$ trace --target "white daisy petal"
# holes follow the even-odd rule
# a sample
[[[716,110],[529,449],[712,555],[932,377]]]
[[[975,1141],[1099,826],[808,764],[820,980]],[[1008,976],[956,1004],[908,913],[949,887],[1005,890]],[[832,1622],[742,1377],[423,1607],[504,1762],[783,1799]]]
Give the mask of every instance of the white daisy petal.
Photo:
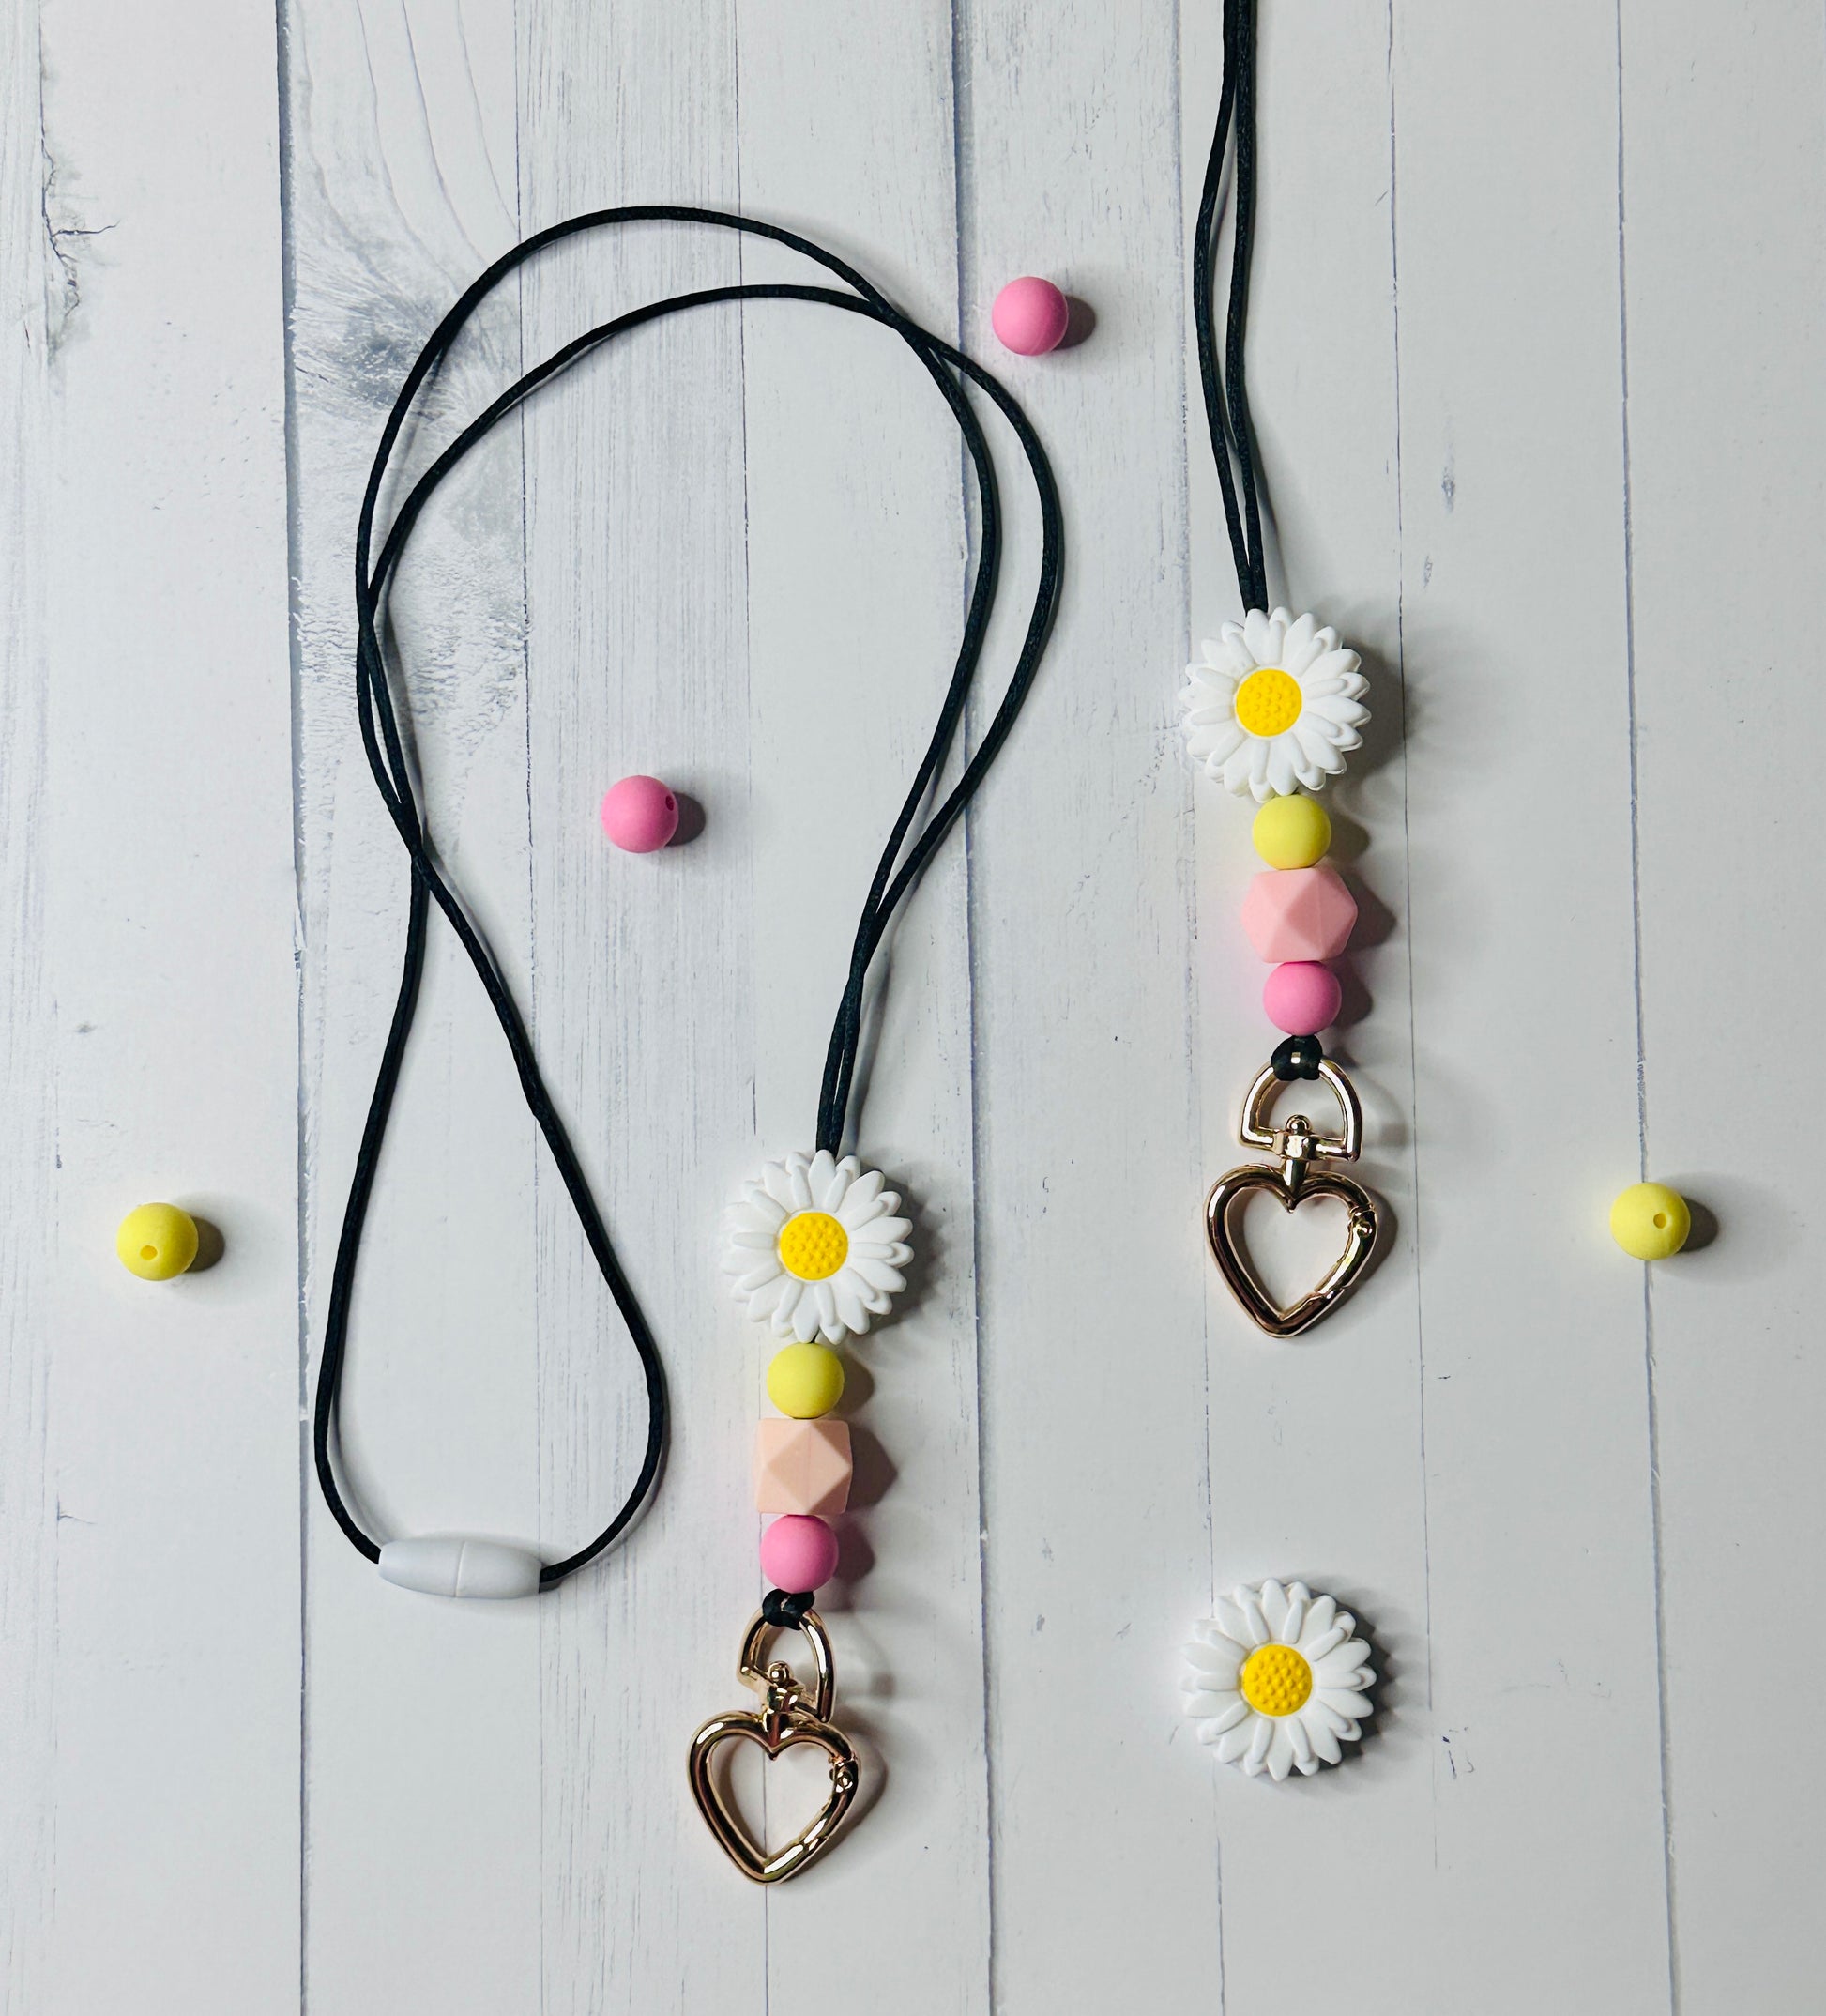
[[[801,1343],[810,1343],[817,1340],[820,1329],[820,1320],[817,1302],[808,1284],[806,1292],[802,1293],[791,1318],[790,1328],[795,1340]]]
[[[1257,1591],[1245,1589],[1238,1592],[1238,1601],[1252,1646],[1258,1647],[1270,1642],[1271,1635],[1261,1607]]]
[[[845,1263],[868,1287],[898,1294],[905,1286],[904,1275],[884,1261],[866,1255],[854,1258]]]
[[[1285,1718],[1283,1725],[1289,1740],[1295,1762],[1304,1769],[1310,1769],[1314,1759],[1314,1748],[1310,1734],[1299,1717],[1295,1715]]]
[[[1329,1688],[1322,1688],[1316,1690],[1315,1698],[1333,1713],[1347,1720],[1359,1720],[1368,1714],[1370,1705],[1367,1697],[1362,1693]]]
[[[1289,733],[1284,733],[1269,744],[1265,775],[1271,793],[1276,796],[1291,796],[1300,781],[1298,773],[1298,744]]]
[[[1310,1659],[1315,1656],[1310,1648],[1314,1642],[1331,1629],[1337,1608],[1335,1600],[1329,1596],[1321,1595],[1312,1597],[1306,1616],[1305,1630],[1299,1647]]]
[[[1307,668],[1326,649],[1318,638],[1316,620],[1308,613],[1287,622],[1283,640],[1280,658],[1282,667],[1298,680]]]
[[[748,1209],[759,1223],[776,1229],[784,1223],[787,1214],[785,1208],[770,1195],[763,1184],[751,1181],[743,1185],[743,1199]]]
[[[1230,1763],[1240,1761],[1250,1747],[1255,1718],[1247,1710],[1244,1718],[1218,1734],[1214,1747],[1219,1762]]]
[[[1220,1734],[1243,1723],[1254,1713],[1240,1696],[1232,1694],[1227,1696],[1212,1696],[1220,1703],[1216,1708],[1208,1712],[1207,1727],[1215,1734]],[[1211,1740],[1208,1735],[1204,1740]]]
[[[1244,1769],[1252,1774],[1260,1770],[1273,1741],[1276,1726],[1272,1718],[1259,1715],[1255,1718],[1244,1760]]]
[[[1314,1636],[1310,1622],[1308,1631],[1297,1647],[1315,1669],[1338,1646],[1346,1642],[1346,1634],[1340,1627],[1335,1626]]]
[[[1275,665],[1278,662],[1283,631],[1268,614],[1258,610],[1251,610],[1244,615],[1241,636],[1256,666]]]
[[[1214,1621],[1202,1621],[1195,1627],[1201,1642],[1236,1661],[1239,1665],[1247,1655],[1247,1647],[1236,1641]]]
[[[1278,1634],[1282,1642],[1295,1646],[1299,1644],[1309,1597],[1301,1585],[1295,1583],[1287,1593],[1287,1611]]]
[[[791,1207],[796,1213],[814,1209],[807,1165],[803,1157],[795,1156],[788,1159],[786,1169]]]
[[[1183,1647],[1183,1656],[1195,1674],[1206,1676],[1228,1672],[1233,1675],[1240,1662],[1237,1657],[1204,1641],[1192,1641]]]
[[[1219,673],[1237,682],[1257,667],[1257,663],[1248,647],[1239,624],[1230,621],[1224,626],[1222,635],[1214,647],[1207,647],[1209,664]]]
[[[1319,1657],[1307,1656],[1313,1667],[1316,1684],[1321,1687],[1348,1684],[1332,1679],[1332,1674],[1355,1672],[1366,1665],[1369,1656],[1369,1648],[1362,1640],[1352,1640]]]
[[[1246,1711],[1246,1706],[1235,1693],[1207,1690],[1188,1694],[1184,1704],[1187,1714],[1195,1719],[1208,1720],[1228,1713],[1233,1707]]]
[[[1301,1720],[1317,1759],[1334,1765],[1342,1761],[1342,1749],[1339,1734],[1327,1725],[1311,1720]]]
[[[792,1288],[796,1293],[798,1284],[783,1273],[747,1293],[747,1311],[752,1320],[766,1321],[770,1318],[788,1288]],[[743,1291],[738,1286],[736,1291],[737,1299],[741,1299]]]
[[[1276,1723],[1265,1761],[1271,1779],[1277,1783],[1285,1780],[1293,1765],[1295,1753],[1287,1723],[1284,1720]]]
[[[1214,1607],[1216,1622],[1225,1636],[1244,1649],[1251,1647],[1257,1642],[1251,1634],[1243,1612],[1238,1602],[1219,1596]]]
[[[1284,1587],[1277,1580],[1270,1579],[1260,1585],[1257,1597],[1258,1606],[1271,1639],[1279,1642],[1285,1642],[1285,1626],[1287,1609],[1287,1596]]]

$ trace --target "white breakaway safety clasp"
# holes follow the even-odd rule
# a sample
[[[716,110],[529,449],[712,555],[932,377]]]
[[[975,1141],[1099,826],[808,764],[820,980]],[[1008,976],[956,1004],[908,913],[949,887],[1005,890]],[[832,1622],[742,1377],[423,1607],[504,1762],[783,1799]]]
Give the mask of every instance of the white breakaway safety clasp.
[[[540,1586],[541,1560],[533,1550],[489,1538],[444,1534],[394,1540],[382,1545],[378,1566],[382,1578],[403,1588],[447,1597],[510,1599],[536,1594]]]

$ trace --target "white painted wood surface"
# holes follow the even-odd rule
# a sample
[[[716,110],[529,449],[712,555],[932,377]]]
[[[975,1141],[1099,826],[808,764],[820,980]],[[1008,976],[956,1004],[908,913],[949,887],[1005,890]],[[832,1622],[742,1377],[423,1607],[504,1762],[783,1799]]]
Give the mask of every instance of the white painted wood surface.
[[[286,0],[281,10],[10,0],[1,9],[0,884],[4,884],[0,1309],[0,2008],[27,2016],[288,2011],[1225,2010],[1796,2012],[1819,2008],[1822,1743],[1804,1689],[1823,1656],[1819,1211],[1803,1147],[1826,1125],[1809,1053],[1825,802],[1806,713],[1826,537],[1826,30],[1800,3],[1266,6],[1252,378],[1286,592],[1344,626],[1372,669],[1377,723],[1334,808],[1368,916],[1348,1042],[1397,1235],[1356,1303],[1297,1348],[1264,1345],[1231,1309],[1202,1250],[1199,1207],[1266,1040],[1236,906],[1251,864],[1245,811],[1189,776],[1172,732],[1177,667],[1236,604],[1192,369],[1184,250],[1219,81],[1218,6],[930,0],[839,8],[805,0]],[[662,1490],[628,1547],[538,1603],[446,1606],[383,1585],[316,1501],[305,1424],[337,1222],[393,984],[406,879],[355,735],[349,579],[354,505],[387,402],[432,321],[486,257],[576,208],[652,199],[718,203],[809,228],[1005,374],[1051,449],[1070,518],[1067,595],[1028,717],[898,929],[859,1138],[916,1199],[926,1264],[907,1315],[857,1351],[853,1417],[871,1458],[830,1617],[845,1710],[882,1790],[832,1858],[775,1895],[741,1885],[688,1807],[682,1756],[694,1723],[738,1698],[732,1660],[756,1586],[746,1463],[766,1352],[714,1273],[716,1210],[760,1156],[808,1144],[824,1041],[883,811],[921,745],[960,625],[972,518],[951,420],[881,331],[785,303],[679,316],[591,362],[478,455],[426,522],[395,603],[436,838],[510,970],[669,1364],[677,1425]],[[367,1507],[388,1531],[499,1531],[558,1551],[617,1499],[642,1437],[638,1378],[471,977],[440,931],[364,1259],[343,1431]],[[1217,1587],[1274,1571],[1324,1582],[1372,1622],[1389,1685],[1352,1767],[1278,1790],[1219,1772],[1178,1717],[1179,1642]],[[495,303],[444,378],[415,454],[531,359],[618,304],[795,264],[709,233],[646,227],[555,256]],[[217,1267],[152,1290],[113,1261],[114,1218],[154,1195],[191,1203],[224,1234]],[[645,768],[704,803],[702,837],[650,862],[613,855],[593,824],[602,786]],[[1604,1232],[1608,1196],[1646,1169],[1705,1206],[1701,1242],[1647,1279]],[[1034,362],[996,350],[987,304],[1015,271],[1048,271],[1097,314],[1083,345]],[[1006,674],[1038,527],[1001,432],[1011,545],[992,676]]]

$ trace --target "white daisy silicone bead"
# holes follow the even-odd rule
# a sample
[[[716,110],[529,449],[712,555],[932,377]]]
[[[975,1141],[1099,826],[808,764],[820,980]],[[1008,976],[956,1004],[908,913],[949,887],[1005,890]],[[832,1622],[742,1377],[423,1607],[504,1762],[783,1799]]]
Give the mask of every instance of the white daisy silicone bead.
[[[1213,1746],[1220,1761],[1237,1764],[1251,1777],[1265,1771],[1278,1783],[1295,1769],[1309,1775],[1322,1764],[1339,1764],[1344,1743],[1357,1741],[1370,1704],[1366,1690],[1375,1684],[1367,1644],[1354,1637],[1355,1620],[1328,1596],[1315,1596],[1303,1583],[1269,1581],[1219,1600],[1215,1619],[1195,1626],[1196,1638],[1185,1647],[1187,1712],[1195,1720],[1200,1740]]]
[[[1219,639],[1203,641],[1200,661],[1188,666],[1182,696],[1184,732],[1191,754],[1212,777],[1237,795],[1251,794],[1259,803],[1301,787],[1311,792],[1345,769],[1345,755],[1361,744],[1359,730],[1370,716],[1361,698],[1366,690],[1357,653],[1341,647],[1336,630],[1277,607],[1271,615],[1255,610],[1224,625]]]
[[[912,1258],[909,1220],[899,1214],[900,1196],[885,1187],[882,1174],[821,1150],[810,1157],[797,1153],[765,1166],[759,1181],[745,1184],[742,1199],[726,1212],[723,1272],[734,1277],[734,1294],[779,1337],[837,1344],[847,1333],[865,1334],[905,1287],[904,1270]]]

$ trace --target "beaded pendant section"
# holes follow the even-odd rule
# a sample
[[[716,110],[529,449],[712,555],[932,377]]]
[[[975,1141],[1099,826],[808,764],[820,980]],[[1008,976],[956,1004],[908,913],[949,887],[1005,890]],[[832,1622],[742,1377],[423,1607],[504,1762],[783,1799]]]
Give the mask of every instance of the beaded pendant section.
[[[778,1413],[758,1422],[753,1459],[754,1509],[769,1520],[760,1537],[760,1569],[772,1587],[752,1621],[738,1663],[738,1677],[760,1697],[758,1705],[715,1716],[697,1732],[691,1755],[691,1783],[702,1814],[732,1862],[753,1881],[772,1884],[799,1872],[830,1845],[860,1784],[860,1764],[831,1718],[835,1688],[833,1648],[812,1603],[837,1568],[840,1548],[832,1521],[847,1507],[854,1469],[849,1425],[833,1415],[845,1387],[845,1363],[833,1346],[870,1330],[905,1289],[911,1226],[882,1173],[822,1150],[769,1162],[725,1214],[722,1264],[737,1300],[782,1343],[767,1368],[767,1395]],[[714,1754],[732,1741],[757,1744],[769,1758],[797,1744],[821,1751],[830,1774],[829,1795],[809,1825],[771,1854],[749,1832],[711,1766]],[[761,1649],[774,1633],[799,1630],[814,1664],[808,1680],[783,1660],[762,1661]]]
[[[1182,692],[1183,731],[1194,760],[1230,792],[1257,802],[1252,838],[1267,867],[1252,878],[1241,907],[1243,928],[1256,955],[1271,967],[1263,991],[1264,1012],[1284,1036],[1245,1096],[1238,1135],[1244,1145],[1269,1150],[1272,1159],[1240,1165],[1217,1180],[1206,1201],[1207,1236],[1215,1264],[1244,1312],[1268,1335],[1286,1339],[1315,1325],[1348,1293],[1371,1258],[1378,1227],[1375,1199],[1336,1166],[1358,1158],[1362,1111],[1347,1076],[1325,1055],[1320,1036],[1340,1014],[1344,990],[1331,963],[1345,951],[1358,917],[1356,900],[1328,859],[1331,821],[1313,794],[1342,771],[1369,717],[1359,657],[1315,617],[1254,609],[1203,644]],[[1346,1237],[1338,1257],[1313,1290],[1285,1305],[1271,1297],[1240,1244],[1240,1209],[1254,1192],[1267,1192],[1290,1213],[1313,1199],[1329,1199],[1346,1207]],[[1284,1086],[1298,1080],[1322,1081],[1337,1100],[1341,1125],[1329,1133],[1298,1112],[1278,1123],[1272,1109]]]

